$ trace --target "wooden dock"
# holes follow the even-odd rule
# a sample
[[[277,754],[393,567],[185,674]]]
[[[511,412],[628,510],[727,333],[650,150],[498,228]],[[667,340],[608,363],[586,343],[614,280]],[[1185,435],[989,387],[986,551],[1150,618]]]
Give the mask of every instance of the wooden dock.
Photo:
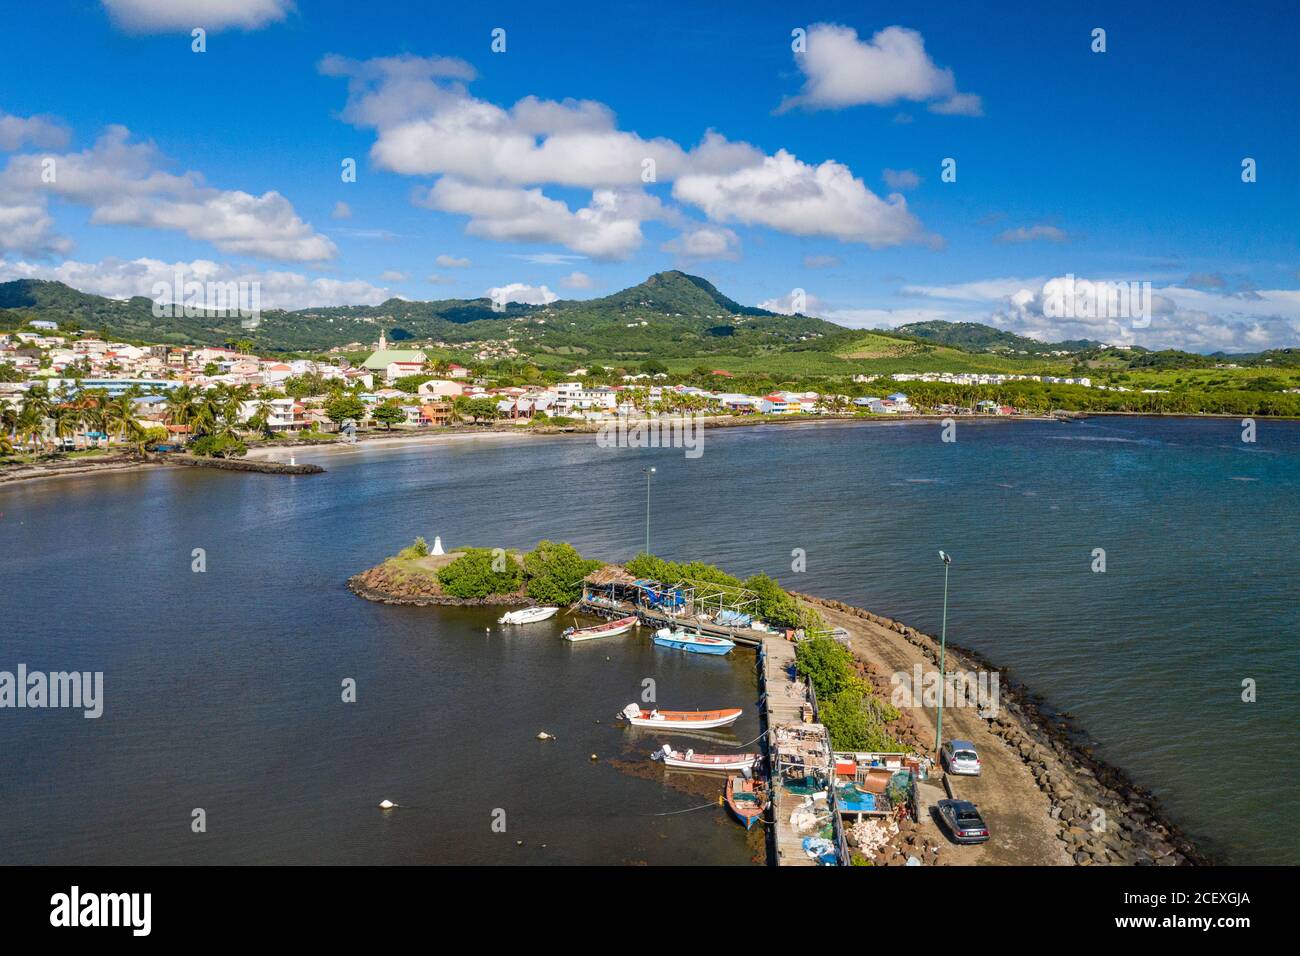
[[[810,704],[806,684],[791,677],[795,659],[795,645],[780,637],[770,636],[763,639],[760,654],[760,685],[763,727],[767,738],[769,766],[772,758],[773,731],[776,726],[803,724],[805,710]],[[772,778],[770,784],[772,799],[770,811],[771,860],[777,866],[816,866],[802,848],[802,839],[790,825],[790,813],[800,800]]]
[[[769,835],[769,859],[776,866],[814,866],[818,864],[803,851],[802,836],[790,825],[790,814],[801,801],[800,797],[781,786],[775,772],[775,732],[778,727],[804,727],[816,718],[816,703],[805,682],[794,677],[795,645],[780,635],[746,628],[718,625],[711,622],[672,616],[658,610],[624,601],[582,599],[578,605],[583,612],[609,618],[633,614],[649,627],[680,627],[710,636],[727,638],[758,651],[760,711],[771,803],[766,821]],[[830,746],[828,738],[823,746],[829,758]]]

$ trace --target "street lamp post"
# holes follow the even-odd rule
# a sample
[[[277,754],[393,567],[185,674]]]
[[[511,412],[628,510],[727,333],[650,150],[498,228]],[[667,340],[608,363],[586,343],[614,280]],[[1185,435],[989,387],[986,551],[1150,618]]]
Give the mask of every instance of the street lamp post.
[[[935,747],[936,759],[941,759],[940,750],[942,739],[942,715],[944,698],[946,690],[945,673],[946,625],[948,594],[948,580],[951,557],[945,552],[940,550],[939,555],[945,566],[943,610],[941,634],[940,671],[940,678],[936,727],[936,742]]]
[[[650,556],[650,480],[651,476],[656,470],[653,466],[642,470],[646,477],[646,488],[647,492],[646,501],[646,524],[645,547],[645,553]]]

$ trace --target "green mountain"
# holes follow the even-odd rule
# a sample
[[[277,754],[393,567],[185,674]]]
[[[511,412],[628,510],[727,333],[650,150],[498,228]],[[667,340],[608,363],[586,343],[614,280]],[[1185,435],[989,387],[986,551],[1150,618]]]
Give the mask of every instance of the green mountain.
[[[702,278],[675,271],[655,274],[641,284],[599,299],[560,300],[544,305],[510,304],[498,312],[487,298],[428,301],[389,300],[377,306],[349,306],[290,311],[265,311],[256,330],[243,329],[237,316],[155,317],[150,299],[115,300],[83,293],[57,282],[25,280],[0,284],[0,324],[11,328],[31,318],[53,320],[67,326],[100,330],[125,339],[172,344],[218,344],[248,338],[263,350],[316,351],[356,343],[368,347],[382,332],[394,343],[462,345],[487,342],[508,343],[522,353],[540,356],[589,356],[616,359],[675,358],[716,354],[754,355],[766,351],[819,347],[846,334],[843,328],[816,318],[783,315],[735,303]]]
[[[933,320],[900,326],[894,332],[934,343],[956,347],[971,352],[1023,352],[1030,355],[1036,355],[1057,351],[1079,352],[1100,347],[1102,343],[1089,340],[1079,340],[1056,343],[1046,343],[980,323]]]

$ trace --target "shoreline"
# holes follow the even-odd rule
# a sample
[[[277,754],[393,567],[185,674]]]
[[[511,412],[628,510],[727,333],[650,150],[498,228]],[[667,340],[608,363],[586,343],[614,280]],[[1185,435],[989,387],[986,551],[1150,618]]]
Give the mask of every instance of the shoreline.
[[[333,454],[470,440],[516,438],[528,440],[561,438],[597,434],[604,423],[585,423],[568,426],[533,427],[508,425],[447,427],[416,432],[406,431],[363,433],[354,444],[335,439],[291,440],[252,445],[244,457],[230,461],[273,462],[296,456],[302,449],[314,454]],[[832,425],[880,427],[941,422],[950,417],[959,422],[1006,425],[1027,422],[1051,422],[1070,423],[1098,417],[1204,420],[1238,420],[1242,416],[1221,414],[1106,412],[1081,412],[1062,415],[1028,416],[911,414],[869,418],[853,416],[795,416],[766,418],[719,416],[702,419],[702,428],[813,427]],[[101,458],[44,461],[31,463],[0,465],[0,487],[42,479],[113,474],[192,463],[164,457],[142,461],[124,452],[113,452]],[[1264,421],[1300,421],[1285,417],[1269,417]],[[647,419],[629,419],[633,424]],[[260,470],[231,468],[226,470]]]
[[[1216,863],[1170,817],[1156,796],[1132,779],[1125,770],[1094,757],[1087,730],[1011,675],[1009,666],[997,666],[980,653],[949,641],[946,646],[946,671],[969,670],[1000,674],[998,712],[988,717],[970,710],[1027,770],[1038,791],[1048,799],[1057,836],[1076,865],[1212,865]],[[832,599],[804,593],[790,592],[813,606],[873,624],[879,632],[866,637],[906,643],[937,668],[939,640],[898,620]],[[879,671],[856,654],[869,671]]]

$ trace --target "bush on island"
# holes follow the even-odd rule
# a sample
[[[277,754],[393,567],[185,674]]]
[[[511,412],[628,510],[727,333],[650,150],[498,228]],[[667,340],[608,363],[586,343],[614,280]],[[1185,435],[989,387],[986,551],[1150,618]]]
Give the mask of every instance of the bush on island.
[[[531,551],[524,555],[524,568],[528,577],[527,594],[541,604],[571,604],[581,595],[583,578],[601,566],[601,562],[582,558],[579,552],[568,543],[543,540]]]
[[[504,563],[494,560],[494,551],[486,548],[463,548],[464,555],[437,571],[437,579],[443,591],[450,596],[465,599],[486,597],[496,594],[506,594],[518,590],[523,582],[523,570],[511,553],[497,552],[504,555]]]

